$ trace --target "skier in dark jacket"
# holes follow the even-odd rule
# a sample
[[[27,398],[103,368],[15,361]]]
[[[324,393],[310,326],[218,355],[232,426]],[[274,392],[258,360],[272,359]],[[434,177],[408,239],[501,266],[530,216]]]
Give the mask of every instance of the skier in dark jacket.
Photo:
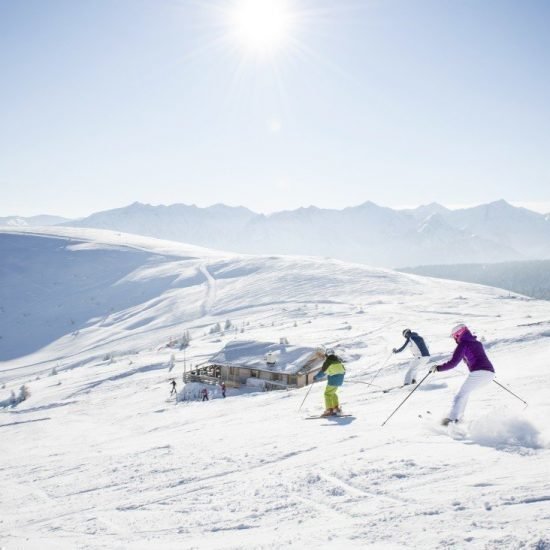
[[[494,380],[494,369],[485,352],[483,346],[464,324],[459,324],[452,329],[451,334],[457,344],[453,354],[450,360],[440,365],[435,365],[431,367],[430,372],[441,372],[455,368],[463,359],[469,370],[469,374],[458,392],[454,398],[451,410],[447,417],[443,419],[442,424],[447,425],[452,422],[457,422],[462,419],[467,402],[471,392],[489,384]]]
[[[325,375],[328,375],[326,388],[324,393],[325,405],[325,410],[321,416],[329,416],[342,414],[337,393],[338,388],[343,384],[345,372],[344,365],[332,349],[327,349],[325,353],[325,360],[319,372],[314,377],[315,381],[321,380]]]
[[[409,368],[405,374],[404,385],[415,384],[418,378],[418,371],[429,363],[430,359],[430,353],[424,340],[418,333],[414,332],[409,329],[405,329],[402,333],[406,340],[400,348],[395,348],[392,350],[394,354],[401,353],[408,345],[414,359],[409,364]]]
[[[174,380],[172,380],[171,383],[172,388],[171,389],[170,396],[174,394],[177,394],[176,383],[176,381]]]

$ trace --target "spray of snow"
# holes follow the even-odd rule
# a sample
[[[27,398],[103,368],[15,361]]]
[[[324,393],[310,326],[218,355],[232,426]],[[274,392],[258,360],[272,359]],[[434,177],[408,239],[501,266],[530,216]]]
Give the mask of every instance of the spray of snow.
[[[499,412],[496,415],[494,411],[490,414],[483,416],[471,423],[469,430],[469,436],[471,440],[481,445],[492,447],[499,449],[512,450],[515,448],[538,449],[545,448],[546,445],[540,432],[531,421],[520,415],[513,416],[511,413]]]

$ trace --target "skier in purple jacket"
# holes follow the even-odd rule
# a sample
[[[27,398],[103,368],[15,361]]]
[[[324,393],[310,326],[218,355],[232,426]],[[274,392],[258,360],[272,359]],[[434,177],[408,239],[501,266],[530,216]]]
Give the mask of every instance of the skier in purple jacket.
[[[494,377],[494,369],[491,363],[487,357],[483,346],[464,324],[459,324],[452,329],[451,336],[455,339],[457,346],[450,360],[440,365],[435,365],[431,367],[430,372],[440,372],[452,369],[458,365],[463,359],[469,370],[469,374],[458,392],[454,398],[452,407],[448,417],[443,419],[442,424],[447,425],[452,422],[457,422],[462,419],[469,396],[471,392],[491,383]]]

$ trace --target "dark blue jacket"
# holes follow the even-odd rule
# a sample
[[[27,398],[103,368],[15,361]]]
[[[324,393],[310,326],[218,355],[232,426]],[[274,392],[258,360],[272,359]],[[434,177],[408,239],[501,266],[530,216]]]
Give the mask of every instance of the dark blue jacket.
[[[430,355],[429,351],[425,342],[423,338],[417,333],[411,331],[406,339],[404,344],[400,348],[395,350],[395,353],[400,353],[406,348],[408,344],[411,344],[412,348],[413,355],[425,357]]]

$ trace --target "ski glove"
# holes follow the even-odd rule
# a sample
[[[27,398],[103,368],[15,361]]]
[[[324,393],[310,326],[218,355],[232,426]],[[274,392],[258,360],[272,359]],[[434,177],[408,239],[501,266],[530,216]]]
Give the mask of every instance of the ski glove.
[[[436,365],[432,365],[429,370],[430,373],[434,373],[438,371],[438,366]]]
[[[321,380],[325,375],[326,374],[322,371],[320,371],[314,376],[314,380],[317,381]]]

